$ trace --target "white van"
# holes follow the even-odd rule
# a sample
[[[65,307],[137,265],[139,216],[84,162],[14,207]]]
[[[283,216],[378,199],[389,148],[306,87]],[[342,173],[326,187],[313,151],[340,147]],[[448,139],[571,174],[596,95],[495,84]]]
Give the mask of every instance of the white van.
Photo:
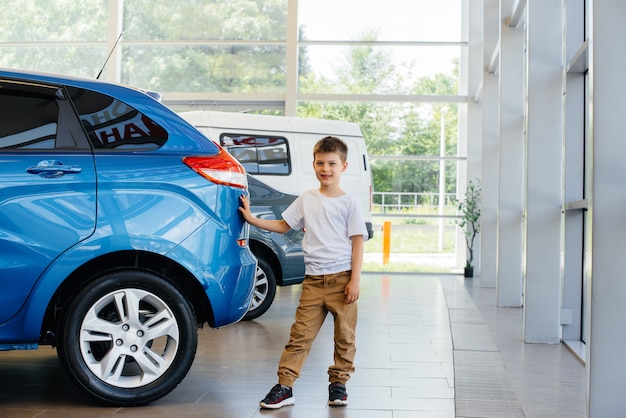
[[[367,151],[360,127],[355,123],[340,121],[293,117],[274,116],[215,111],[192,111],[179,113],[181,116],[214,141],[219,143],[241,162],[249,174],[282,192],[297,195],[309,189],[319,187],[313,169],[313,146],[321,138],[328,135],[337,136],[348,145],[348,169],[342,175],[341,188],[357,197],[360,201],[370,237],[373,237],[371,210],[372,182]]]

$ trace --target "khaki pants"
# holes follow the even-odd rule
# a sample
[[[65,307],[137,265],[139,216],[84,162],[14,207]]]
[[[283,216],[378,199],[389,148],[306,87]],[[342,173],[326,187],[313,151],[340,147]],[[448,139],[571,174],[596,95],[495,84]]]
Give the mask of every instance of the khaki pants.
[[[304,280],[299,305],[296,311],[294,323],[291,328],[290,339],[286,345],[281,356],[278,369],[279,383],[291,387],[299,376],[302,367],[310,351],[312,344],[323,324],[329,311],[334,316],[334,365],[330,366],[328,372],[330,382],[346,383],[354,371],[354,360],[356,352],[355,341],[358,308],[356,303],[345,304],[345,288],[351,276],[351,271],[333,274],[317,276],[306,276]]]

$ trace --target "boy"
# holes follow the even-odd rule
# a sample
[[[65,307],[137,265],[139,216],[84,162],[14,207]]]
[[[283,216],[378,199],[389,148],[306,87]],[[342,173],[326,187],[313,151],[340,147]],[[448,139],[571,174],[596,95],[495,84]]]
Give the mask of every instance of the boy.
[[[313,168],[321,187],[304,192],[282,214],[282,220],[270,220],[255,218],[251,213],[248,199],[242,195],[243,206],[240,210],[245,220],[256,227],[280,233],[305,228],[303,243],[305,274],[300,301],[291,330],[290,338],[284,349],[279,362],[277,383],[260,403],[261,408],[277,409],[283,406],[295,404],[292,389],[316,336],[329,312],[334,316],[334,365],[329,367],[329,405],[336,406],[347,405],[346,383],[354,371],[355,345],[355,334],[357,319],[357,302],[360,290],[360,279],[363,256],[363,243],[368,237],[364,219],[356,199],[342,190],[339,184],[341,175],[347,168],[347,145],[338,138],[327,136],[317,142],[313,150]]]

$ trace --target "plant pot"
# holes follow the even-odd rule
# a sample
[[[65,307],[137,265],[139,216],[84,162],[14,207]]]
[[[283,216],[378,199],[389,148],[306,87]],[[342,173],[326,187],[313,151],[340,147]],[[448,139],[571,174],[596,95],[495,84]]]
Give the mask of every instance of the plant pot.
[[[469,278],[473,277],[474,271],[473,266],[469,266],[471,267],[465,267],[464,270],[464,277],[468,277]]]

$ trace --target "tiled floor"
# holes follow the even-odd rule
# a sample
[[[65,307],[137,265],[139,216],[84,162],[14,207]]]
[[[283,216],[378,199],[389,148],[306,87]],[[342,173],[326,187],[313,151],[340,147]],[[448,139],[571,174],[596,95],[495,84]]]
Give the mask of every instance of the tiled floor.
[[[71,384],[63,373],[53,349],[44,346],[37,351],[0,353],[0,417],[97,417],[120,416],[145,417],[208,417],[231,418],[268,417],[314,418],[333,417],[352,418],[553,417],[583,417],[585,400],[585,369],[563,345],[523,345],[521,338],[521,310],[496,308],[494,289],[480,288],[478,279],[464,279],[458,276],[364,274],[359,310],[357,370],[348,385],[350,404],[346,407],[327,407],[327,367],[332,361],[332,328],[327,323],[318,336],[301,376],[294,387],[295,405],[272,411],[260,410],[257,403],[276,382],[275,365],[286,340],[301,286],[281,288],[270,311],[256,321],[241,323],[218,330],[205,328],[201,331],[197,357],[191,371],[178,388],[162,399],[148,406],[135,408],[102,407],[94,403]]]

